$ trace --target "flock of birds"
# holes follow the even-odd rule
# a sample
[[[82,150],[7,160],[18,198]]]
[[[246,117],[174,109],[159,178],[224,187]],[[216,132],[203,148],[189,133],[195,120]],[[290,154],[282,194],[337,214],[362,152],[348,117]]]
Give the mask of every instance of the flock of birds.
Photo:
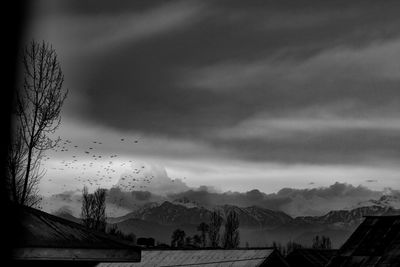
[[[118,194],[108,201],[111,205],[107,207],[109,214],[116,214],[126,209],[127,203],[131,201],[128,192],[135,191],[149,191],[151,186],[155,181],[152,169],[139,162],[135,162],[127,159],[123,155],[107,152],[107,146],[97,140],[93,140],[83,145],[75,143],[67,139],[60,139],[56,146],[42,158],[43,166],[52,171],[44,177],[42,181],[53,183],[58,186],[59,184],[62,193],[58,193],[47,191],[50,197],[42,199],[41,205],[51,212],[58,210],[60,204],[75,201],[70,194],[66,192],[72,190],[80,193],[85,185],[90,185],[90,189],[116,187],[126,192],[123,194]],[[125,146],[136,145],[139,140],[131,140],[127,138],[121,138],[116,140]],[[59,179],[55,178],[58,174],[72,180],[69,182],[60,183]],[[81,202],[80,197],[76,201]],[[174,182],[173,178],[170,182]],[[55,175],[55,172],[60,172]]]
[[[133,160],[124,161],[118,154],[108,154],[99,151],[103,143],[99,141],[91,141],[91,146],[80,146],[67,139],[60,139],[60,141],[53,149],[54,152],[59,153],[64,153],[64,156],[70,156],[71,158],[67,160],[61,160],[58,167],[50,167],[54,171],[76,170],[76,175],[73,179],[83,186],[84,185],[88,185],[98,187],[104,187],[105,184],[115,182],[115,177],[121,169],[121,167],[127,166],[125,167],[133,166]],[[139,190],[148,187],[144,184],[150,184],[155,176],[151,175],[145,175],[146,166],[139,166],[141,167],[127,169],[120,178],[117,186],[126,191]],[[124,145],[137,144],[138,140],[131,141],[121,137],[120,142],[124,142]],[[44,162],[48,161],[52,158],[48,155],[43,158]],[[57,182],[51,177],[47,178],[47,182]],[[70,185],[63,184],[61,189],[65,189]]]

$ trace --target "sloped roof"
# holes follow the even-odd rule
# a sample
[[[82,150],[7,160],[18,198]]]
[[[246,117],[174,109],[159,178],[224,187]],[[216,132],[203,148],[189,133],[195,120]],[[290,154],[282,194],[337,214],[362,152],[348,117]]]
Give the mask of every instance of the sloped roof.
[[[19,222],[16,228],[18,231],[18,239],[15,251],[15,257],[19,259],[56,259],[60,258],[67,260],[74,258],[74,260],[85,259],[107,261],[109,258],[115,261],[136,261],[140,259],[140,248],[128,244],[104,233],[88,229],[82,225],[44,212],[36,209],[22,206],[16,206]]]
[[[233,249],[229,250],[219,249],[175,250],[171,249],[167,250],[143,250],[141,262],[135,263],[102,263],[97,266],[100,267],[126,267],[130,266],[135,267],[165,266],[212,266],[221,267],[230,266],[234,267],[243,266],[263,266],[270,256],[277,256],[275,250],[271,248],[267,248],[265,249]],[[275,260],[272,266],[288,266],[282,258],[282,262],[277,263]]]
[[[340,249],[337,256],[333,257],[328,266],[366,266],[370,267],[389,266],[400,266],[400,216],[367,216],[363,222],[355,231]]]
[[[292,266],[303,266],[318,267],[322,267],[326,265],[332,257],[336,254],[338,250],[332,249],[297,249],[292,252],[286,257],[287,262]]]

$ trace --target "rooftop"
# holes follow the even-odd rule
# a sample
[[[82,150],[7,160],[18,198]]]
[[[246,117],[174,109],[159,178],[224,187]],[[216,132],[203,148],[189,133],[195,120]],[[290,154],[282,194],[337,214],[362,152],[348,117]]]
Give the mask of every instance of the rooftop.
[[[337,256],[332,259],[329,266],[345,265],[346,266],[396,266],[400,265],[400,216],[367,216],[363,222],[354,232],[338,252]]]
[[[336,254],[338,250],[332,249],[314,249],[310,248],[308,249],[296,249],[289,254],[286,258],[289,264],[298,266],[322,267],[326,265],[332,257]],[[302,264],[299,263],[301,262]]]
[[[82,225],[44,212],[36,209],[22,206],[16,206],[19,223],[16,227],[18,231],[18,239],[14,255],[15,259],[28,260],[68,260],[101,261],[136,261],[140,260],[140,248],[131,245],[104,233],[88,229]]]
[[[283,258],[281,258],[273,248],[261,248],[259,249],[233,249],[229,250],[219,249],[200,249],[194,250],[188,249],[180,250],[176,249],[158,250],[143,250],[141,262],[137,263],[102,263],[97,266],[99,267],[126,267],[131,266],[135,267],[162,266],[215,266],[223,267],[228,266],[236,267],[234,266],[288,266]],[[271,265],[268,265],[268,260],[271,260]]]

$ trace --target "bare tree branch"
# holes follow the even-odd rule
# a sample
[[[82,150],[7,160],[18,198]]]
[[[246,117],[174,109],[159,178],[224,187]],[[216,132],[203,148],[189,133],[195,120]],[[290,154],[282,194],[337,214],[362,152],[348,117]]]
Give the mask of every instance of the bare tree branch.
[[[61,120],[61,109],[69,91],[63,89],[64,77],[55,50],[48,44],[44,42],[39,43],[32,41],[29,45],[25,47],[22,63],[24,76],[22,86],[20,90],[16,92],[16,129],[15,139],[9,149],[8,172],[8,176],[10,195],[14,201],[24,205],[32,206],[38,204],[38,185],[41,178],[44,174],[44,171],[39,169],[43,151],[52,148],[57,144],[58,140],[51,140],[47,135],[54,132],[59,127]]]
[[[106,189],[98,189],[92,194],[88,194],[88,188],[85,186],[83,189],[82,199],[82,203],[81,216],[83,223],[86,227],[104,232],[105,232],[106,228],[106,215],[105,211],[106,207]]]

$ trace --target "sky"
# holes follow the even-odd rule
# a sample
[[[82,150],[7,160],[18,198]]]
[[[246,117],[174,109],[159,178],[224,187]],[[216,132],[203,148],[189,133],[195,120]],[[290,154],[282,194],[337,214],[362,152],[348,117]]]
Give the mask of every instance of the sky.
[[[57,133],[64,141],[57,151],[49,151],[44,166],[48,170],[40,186],[42,194],[81,189],[84,183],[92,187],[110,187],[117,184],[160,193],[166,191],[176,192],[205,185],[214,190],[244,192],[255,188],[267,193],[275,192],[284,187],[297,188],[326,187],[337,182],[363,186],[376,190],[387,188],[400,189],[400,26],[400,3],[396,1],[114,1],[99,0],[93,1],[41,0],[32,2],[25,32],[26,40],[44,40],[52,44],[59,57],[65,77],[64,87],[70,91],[62,111],[62,124]]]

